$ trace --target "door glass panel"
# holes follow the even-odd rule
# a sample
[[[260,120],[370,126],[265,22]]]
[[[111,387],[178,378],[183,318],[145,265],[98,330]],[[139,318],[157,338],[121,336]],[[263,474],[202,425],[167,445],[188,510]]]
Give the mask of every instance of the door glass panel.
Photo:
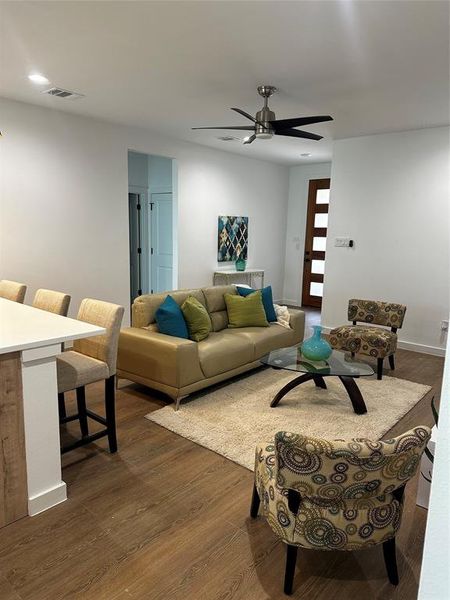
[[[329,204],[330,189],[318,189],[316,195],[316,204]]]
[[[323,295],[323,283],[314,282],[310,282],[310,295],[313,296],[317,296],[322,297]]]
[[[311,268],[311,273],[316,274],[324,274],[325,261],[323,260],[317,260],[313,259],[312,261]]]
[[[313,240],[313,251],[325,251],[326,249],[326,237],[314,237]]]
[[[314,223],[314,227],[317,228],[327,228],[328,222],[328,213],[316,213],[315,216]]]

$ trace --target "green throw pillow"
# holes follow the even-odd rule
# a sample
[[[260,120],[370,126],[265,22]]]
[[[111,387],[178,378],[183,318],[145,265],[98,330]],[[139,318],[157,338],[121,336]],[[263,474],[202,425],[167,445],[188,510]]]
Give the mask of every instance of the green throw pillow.
[[[187,324],[189,332],[189,337],[194,341],[198,342],[208,337],[209,334],[212,329],[211,319],[205,307],[193,296],[189,296],[183,303],[181,306],[181,310]]]
[[[235,294],[225,294],[224,297],[227,308],[228,318],[229,322],[228,327],[233,328],[247,327],[251,326],[264,327],[269,327],[262,299],[262,292],[259,290],[245,297]]]

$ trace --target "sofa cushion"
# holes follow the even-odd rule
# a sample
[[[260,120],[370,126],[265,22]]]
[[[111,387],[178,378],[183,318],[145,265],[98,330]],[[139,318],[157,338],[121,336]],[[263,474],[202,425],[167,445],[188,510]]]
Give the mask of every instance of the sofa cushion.
[[[205,377],[212,377],[254,361],[254,346],[251,340],[243,336],[237,336],[235,330],[231,331],[227,329],[219,332],[212,332],[208,337],[197,344],[200,365]]]
[[[148,294],[140,296],[134,300],[132,307],[132,325],[135,327],[145,327],[155,322],[155,317],[156,311],[166,298],[170,294],[175,301],[179,306],[186,300],[188,296],[193,296],[205,306],[205,299],[201,289],[186,289],[188,290],[171,291],[155,294]]]
[[[236,337],[242,337],[248,340],[254,346],[254,355],[253,360],[257,360],[271,351],[279,348],[292,346],[295,342],[293,329],[288,329],[276,323],[271,323],[268,328],[254,327],[243,328],[232,330]]]
[[[226,310],[226,306],[224,296],[226,294],[237,294],[236,287],[232,285],[226,285],[224,286],[214,286],[202,289],[206,303],[206,308],[210,314],[218,311],[222,311]]]
[[[189,338],[189,334],[186,322],[182,311],[174,299],[169,294],[156,311],[155,316],[159,331],[164,334],[187,339]]]
[[[211,320],[205,306],[198,301],[195,297],[189,296],[183,303],[181,306],[181,310],[186,321],[189,332],[189,337],[194,341],[199,342],[207,337],[212,329]]]
[[[265,310],[262,301],[262,295],[260,289],[245,297],[239,295],[225,294],[224,298],[227,306],[228,318],[229,321],[228,328],[240,328],[249,326],[264,327],[268,327]]]
[[[268,322],[277,322],[277,316],[274,307],[272,289],[270,285],[266,287],[261,289],[262,299],[266,316]],[[257,291],[249,287],[243,287],[236,285],[239,295],[246,297],[255,291]]]
[[[210,314],[212,324],[212,328],[214,332],[220,331],[228,327],[228,314],[226,310],[221,311],[217,311]]]

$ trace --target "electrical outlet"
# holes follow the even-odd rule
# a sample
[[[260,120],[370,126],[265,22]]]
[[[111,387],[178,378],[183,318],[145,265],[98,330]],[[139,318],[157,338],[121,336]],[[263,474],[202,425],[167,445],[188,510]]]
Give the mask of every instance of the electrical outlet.
[[[444,331],[448,331],[449,327],[449,321],[447,320],[442,320],[441,323],[441,330]]]

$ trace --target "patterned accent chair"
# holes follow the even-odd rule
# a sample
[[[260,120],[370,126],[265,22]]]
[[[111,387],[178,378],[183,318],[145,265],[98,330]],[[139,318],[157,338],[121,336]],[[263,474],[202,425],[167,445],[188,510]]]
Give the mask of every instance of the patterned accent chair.
[[[256,519],[261,502],[263,514],[274,533],[287,545],[287,555],[284,588],[286,594],[291,595],[298,547],[321,550],[339,550],[352,551],[382,544],[387,573],[391,584],[398,585],[395,545],[395,537],[401,522],[405,484],[417,473],[422,454],[431,435],[429,427],[419,426],[396,438],[384,441],[372,441],[367,439],[337,440],[332,441],[285,432],[277,432],[274,442],[256,447],[255,478],[250,515]]]
[[[388,357],[391,370],[395,369],[394,355],[397,348],[397,330],[402,327],[406,309],[405,305],[389,303],[378,301],[351,299],[348,306],[348,318],[354,325],[346,325],[335,328],[330,332],[329,342],[334,349],[344,351],[351,352],[353,357],[356,354],[364,354],[377,359],[377,379],[382,380],[383,364],[384,358]],[[358,322],[371,324],[368,326],[357,325]],[[391,327],[390,332],[383,327]],[[382,327],[375,327],[371,325],[378,325]]]

